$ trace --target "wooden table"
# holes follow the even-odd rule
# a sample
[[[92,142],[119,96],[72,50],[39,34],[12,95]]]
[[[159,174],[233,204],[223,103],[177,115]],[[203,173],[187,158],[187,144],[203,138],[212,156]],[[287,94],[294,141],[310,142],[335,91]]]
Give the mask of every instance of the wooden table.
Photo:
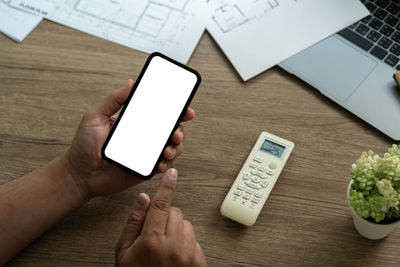
[[[202,38],[188,65],[198,70],[204,79],[192,104],[197,113],[195,120],[185,124],[188,133],[184,143],[184,154],[175,162],[180,174],[177,191],[173,204],[182,210],[185,218],[193,224],[198,240],[207,256],[208,266],[344,266],[394,266],[400,264],[400,228],[381,241],[368,241],[356,233],[346,201],[346,193],[351,165],[363,151],[371,149],[380,154],[384,153],[393,141],[358,118],[329,100],[305,83],[277,67],[271,69],[244,83],[207,32]],[[47,21],[43,21],[23,43],[18,44],[4,36],[0,36],[0,112],[1,116],[0,139],[0,184],[12,180],[46,163],[67,149],[84,112],[113,90],[120,87],[128,78],[136,78],[148,55]],[[141,192],[154,193],[160,180],[158,176],[120,194],[94,199],[81,209],[71,214],[18,255],[8,266],[112,266],[114,262],[114,247],[137,195]],[[219,207],[259,134],[264,130],[293,141],[296,146],[255,225],[247,229],[221,216]]]

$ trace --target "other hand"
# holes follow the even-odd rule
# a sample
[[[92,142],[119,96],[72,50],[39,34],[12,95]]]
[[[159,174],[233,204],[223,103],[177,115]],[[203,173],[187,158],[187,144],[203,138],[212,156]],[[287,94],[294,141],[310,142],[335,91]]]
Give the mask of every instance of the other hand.
[[[202,267],[206,266],[206,260],[203,252],[196,240],[195,234],[191,223],[183,219],[182,212],[177,208],[171,206],[172,201],[177,179],[177,171],[174,169],[169,169],[162,178],[158,189],[152,201],[147,194],[141,193],[138,197],[138,199],[118,242],[116,248],[116,266],[151,266],[178,267],[183,266]]]

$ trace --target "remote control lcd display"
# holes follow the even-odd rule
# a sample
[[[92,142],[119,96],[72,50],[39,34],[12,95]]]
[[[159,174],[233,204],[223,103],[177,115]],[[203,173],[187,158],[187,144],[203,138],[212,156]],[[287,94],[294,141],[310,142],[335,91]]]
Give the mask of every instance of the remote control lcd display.
[[[284,152],[286,148],[285,146],[278,144],[269,140],[265,139],[262,145],[261,146],[260,150],[277,157],[280,158],[282,157]]]

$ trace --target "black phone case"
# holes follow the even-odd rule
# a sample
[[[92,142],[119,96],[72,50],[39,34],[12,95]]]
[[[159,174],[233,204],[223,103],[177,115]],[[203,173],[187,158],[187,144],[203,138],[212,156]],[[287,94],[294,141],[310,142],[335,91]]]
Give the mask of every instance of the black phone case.
[[[105,142],[101,150],[101,155],[103,159],[119,167],[132,173],[141,179],[146,180],[150,179],[154,174],[158,165],[163,158],[163,154],[166,148],[171,141],[173,134],[179,125],[189,106],[200,84],[201,80],[200,74],[196,71],[158,52],[153,52],[155,53],[150,54],[133,87],[116,121],[107,137]],[[196,83],[181,113],[176,122],[174,127],[167,140],[150,175],[144,176],[137,172],[109,158],[105,154],[105,150],[115,130],[118,126],[119,122],[123,115],[128,105],[138,86],[139,85],[144,74],[153,57],[160,56],[161,57],[179,66],[196,75],[197,79]]]

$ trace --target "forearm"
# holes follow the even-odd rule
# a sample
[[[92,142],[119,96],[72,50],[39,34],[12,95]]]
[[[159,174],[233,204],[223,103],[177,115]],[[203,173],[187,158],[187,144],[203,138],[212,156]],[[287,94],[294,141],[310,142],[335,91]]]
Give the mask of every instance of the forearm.
[[[0,186],[0,266],[7,262],[21,250],[72,211],[82,206],[86,201],[80,189],[80,184],[69,175],[66,167],[64,154],[44,166],[20,178],[6,184]]]

